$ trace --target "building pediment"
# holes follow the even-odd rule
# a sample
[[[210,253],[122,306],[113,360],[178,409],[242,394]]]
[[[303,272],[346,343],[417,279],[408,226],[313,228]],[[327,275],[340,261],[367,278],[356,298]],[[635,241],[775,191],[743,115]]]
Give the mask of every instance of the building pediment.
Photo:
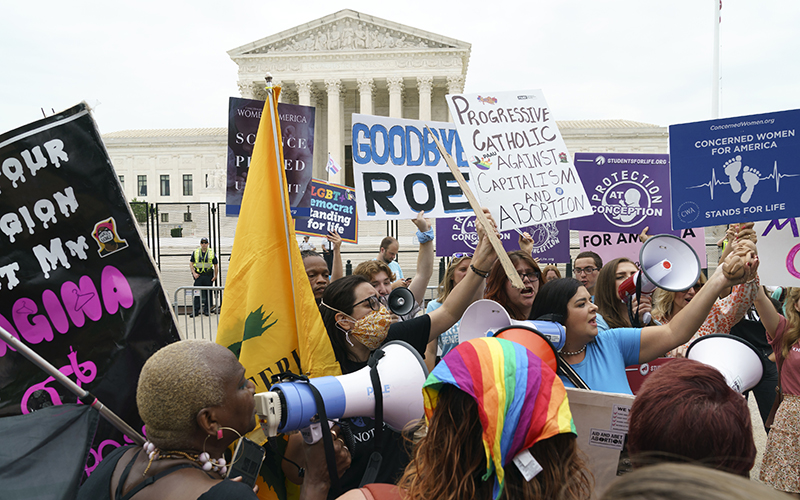
[[[231,50],[227,53],[234,59],[241,56],[262,55],[296,54],[300,53],[334,51],[388,51],[406,50],[423,51],[427,49],[442,50],[452,49],[469,51],[471,44],[350,10],[343,10],[336,13]]]

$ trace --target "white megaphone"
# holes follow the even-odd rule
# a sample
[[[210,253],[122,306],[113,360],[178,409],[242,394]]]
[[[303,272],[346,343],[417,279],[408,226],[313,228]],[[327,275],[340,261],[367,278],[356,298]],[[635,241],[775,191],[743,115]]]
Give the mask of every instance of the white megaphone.
[[[293,382],[274,384],[269,391],[255,394],[256,412],[263,431],[269,437],[295,430],[308,428],[319,422],[317,405],[309,384],[313,385],[321,394],[325,407],[326,414],[329,419],[352,417],[373,417],[375,413],[375,399],[369,366],[347,375],[314,378],[306,382]],[[407,343],[400,341],[391,341],[382,346],[384,356],[378,361],[377,368],[383,400],[383,417],[386,424],[394,430],[401,430],[411,421],[422,418],[424,414],[424,403],[421,389],[428,375],[428,370],[419,353]]]
[[[764,357],[758,353],[755,347],[744,339],[728,334],[711,334],[697,339],[691,343],[686,352],[686,358],[698,361],[715,368],[722,373],[728,386],[739,393],[743,393],[755,386],[762,378],[764,370]]]
[[[674,292],[687,290],[697,282],[700,274],[700,262],[693,248],[685,241],[680,238],[667,234],[651,236],[641,247],[639,258],[640,270],[621,284],[618,289],[618,295],[623,302],[627,302],[636,295],[637,283],[641,280],[640,290],[642,294],[652,294],[657,287]],[[646,313],[643,319],[643,324],[650,323],[650,314]]]
[[[459,329],[459,343],[482,337],[492,336],[500,329],[514,325],[529,327],[534,329],[544,336],[553,346],[556,350],[560,350],[564,345],[566,335],[563,325],[557,322],[537,320],[515,320],[510,317],[505,309],[497,302],[487,299],[480,299],[469,306],[462,317]]]

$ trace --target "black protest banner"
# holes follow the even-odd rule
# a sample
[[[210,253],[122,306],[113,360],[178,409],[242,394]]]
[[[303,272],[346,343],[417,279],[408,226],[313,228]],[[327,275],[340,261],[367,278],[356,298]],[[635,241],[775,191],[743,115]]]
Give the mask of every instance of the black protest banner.
[[[153,262],[144,245],[96,127],[84,103],[63,112],[0,135],[0,325],[96,397],[138,431],[142,428],[135,402],[136,382],[145,360],[159,348],[178,339],[177,329]],[[0,416],[24,414],[49,406],[76,402],[76,397],[5,343],[0,340]],[[89,473],[109,451],[128,441],[103,420],[94,439],[87,467]]]

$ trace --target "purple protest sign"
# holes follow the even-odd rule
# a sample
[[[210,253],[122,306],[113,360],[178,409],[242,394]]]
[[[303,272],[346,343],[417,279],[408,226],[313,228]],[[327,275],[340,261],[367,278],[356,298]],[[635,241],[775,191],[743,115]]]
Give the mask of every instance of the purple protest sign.
[[[297,217],[308,217],[310,212],[309,205],[311,197],[309,188],[312,179],[313,163],[313,144],[315,120],[315,108],[307,106],[279,103],[278,108],[283,146],[284,166],[292,216]],[[264,101],[230,97],[229,103],[228,151],[227,162],[226,216],[238,216],[262,111],[264,106]]]
[[[569,262],[569,221],[559,221],[525,227],[519,230],[530,233],[534,241],[533,256],[539,259],[544,264]],[[458,253],[469,253],[473,252],[477,243],[477,235],[475,225],[475,215],[467,217],[458,217],[450,219],[437,219],[435,228],[436,234],[436,255],[448,257]],[[506,251],[519,250],[518,233],[514,230],[501,232],[501,241]]]
[[[670,183],[669,178],[669,155],[665,154],[580,153],[575,153],[575,166],[590,199],[593,215],[572,220],[570,228],[576,230],[640,233],[646,226],[650,227],[650,234],[664,233],[671,229]]]
[[[639,240],[639,233],[615,233],[601,232],[579,231],[579,243],[580,251],[592,251],[598,254],[604,263],[620,257],[626,257],[635,262],[639,262],[639,254],[642,244]],[[703,228],[655,232],[650,231],[649,235],[664,234],[669,234],[680,237],[690,244],[697,254],[702,268],[707,268],[707,257],[705,245],[705,232]]]

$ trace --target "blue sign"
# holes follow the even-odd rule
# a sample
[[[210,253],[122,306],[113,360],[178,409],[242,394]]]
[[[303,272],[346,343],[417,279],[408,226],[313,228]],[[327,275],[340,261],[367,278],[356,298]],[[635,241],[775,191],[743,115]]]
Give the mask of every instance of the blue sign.
[[[800,167],[796,158],[800,151],[800,137],[795,133],[800,126],[800,110],[786,111],[669,126],[672,208],[672,227],[677,229],[792,217],[800,215]]]

